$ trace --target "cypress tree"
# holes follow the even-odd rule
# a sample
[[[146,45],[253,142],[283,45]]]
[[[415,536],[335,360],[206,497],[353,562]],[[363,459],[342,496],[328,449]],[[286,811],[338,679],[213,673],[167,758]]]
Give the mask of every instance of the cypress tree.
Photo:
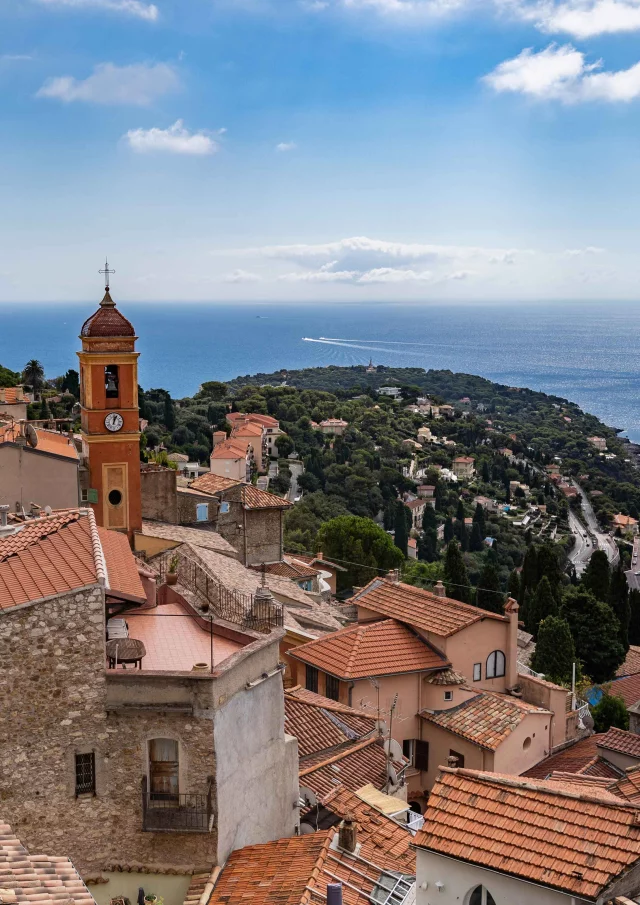
[[[172,431],[175,427],[175,414],[173,402],[169,394],[167,393],[164,400],[164,416],[163,414],[164,423],[168,431]]]
[[[434,508],[430,504],[426,504],[422,522],[422,530],[425,532],[432,530],[437,530],[437,520]]]
[[[444,526],[443,537],[445,544],[449,544],[454,537],[454,530],[453,521],[449,515],[444,522]]]
[[[469,578],[459,545],[456,540],[451,540],[447,547],[444,566],[444,577],[447,594],[450,597],[468,603],[470,598]]]
[[[538,582],[537,547],[532,546],[528,548],[523,561],[519,602],[523,604],[526,591],[529,590],[534,591]]]
[[[620,623],[620,640],[624,647],[626,652],[629,648],[629,638],[630,610],[628,588],[626,577],[622,567],[621,561],[619,561],[618,566],[612,573],[610,581],[608,602]]]
[[[491,477],[489,465],[488,460],[484,459],[482,466],[482,479],[484,483],[490,483]]]
[[[543,576],[547,577],[554,595],[559,603],[561,596],[561,590],[563,579],[563,574],[557,554],[557,549],[553,544],[546,543],[538,547],[537,552],[537,583],[541,580]]]
[[[531,631],[535,636],[538,632],[538,627],[541,622],[549,617],[558,615],[558,606],[552,590],[548,577],[543,575],[533,596],[529,616],[529,623],[531,626]]]
[[[407,557],[408,547],[408,541],[409,533],[407,527],[407,522],[405,512],[407,509],[402,501],[397,501],[394,525],[394,544],[402,553],[405,558]]]
[[[482,550],[483,544],[484,534],[482,530],[482,526],[477,522],[473,522],[469,543],[469,550],[472,552],[478,552]]]
[[[511,598],[519,601],[520,597],[520,576],[516,569],[511,571],[509,576],[508,587],[508,593]]]
[[[566,590],[559,615],[569,623],[576,650],[577,657],[582,661],[586,674],[596,683],[600,684],[613,678],[616,670],[625,659],[625,651],[619,640],[620,626],[617,618],[608,604],[595,598],[591,592],[581,587]]]
[[[501,592],[500,582],[498,572],[494,564],[489,559],[485,564],[480,574],[476,594],[476,605],[481,608],[493,612],[502,613],[504,602],[504,596]]]
[[[473,518],[473,524],[478,523],[482,532],[483,532],[483,538],[486,531],[485,514],[484,510],[481,504],[477,503]]]
[[[551,681],[562,684],[568,684],[572,677],[572,665],[576,658],[574,644],[569,625],[564,619],[551,615],[540,623],[536,648],[532,660],[532,668],[536,671],[542,673]]]
[[[40,420],[47,420],[51,418],[51,413],[46,397],[43,396],[41,401],[39,415]]]
[[[591,556],[588,564],[582,576],[582,584],[584,588],[592,593],[600,601],[607,602],[609,596],[610,574],[608,559],[604,550],[595,550]]]
[[[458,501],[456,515],[456,520],[460,521],[464,524],[465,514],[464,505],[461,499]]]
[[[427,562],[433,562],[438,558],[437,553],[437,534],[435,530],[429,530],[422,533],[418,541],[417,550],[418,559]]]

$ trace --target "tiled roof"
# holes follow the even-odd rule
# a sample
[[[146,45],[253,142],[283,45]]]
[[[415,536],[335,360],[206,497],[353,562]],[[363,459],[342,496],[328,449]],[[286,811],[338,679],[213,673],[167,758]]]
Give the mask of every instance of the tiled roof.
[[[345,680],[381,675],[387,675],[441,669],[449,665],[447,659],[404,625],[392,619],[351,626],[291,650],[290,655]]]
[[[250,846],[232,852],[206,905],[244,905],[249,902],[253,905],[308,905],[326,900],[327,884],[339,881],[343,884],[342,894],[345,905],[370,905],[375,902],[374,891],[380,896],[382,888],[389,891],[395,884],[398,873],[403,873],[402,863],[387,855],[384,865],[363,855],[346,852],[337,846],[337,834],[332,830],[283,839],[261,845]],[[415,898],[415,878],[410,874],[410,880],[413,884],[413,898]]]
[[[191,488],[205,493],[215,494],[233,487],[237,486],[240,482],[210,473],[200,476],[189,484]]]
[[[211,454],[210,458],[217,459],[242,459],[246,457],[248,447],[246,445],[234,440],[227,440],[215,446]]]
[[[399,869],[408,874],[415,874],[416,856],[412,846],[413,836],[407,828],[363,800],[357,794],[339,785],[335,790],[325,797],[322,804],[342,819],[351,817],[357,825],[357,838],[361,845],[360,856],[390,869]]]
[[[273,575],[277,575],[288,578],[294,581],[299,581],[308,579],[312,579],[318,576],[318,571],[309,567],[304,564],[290,561],[282,561],[278,562],[264,564],[264,569],[267,574]],[[255,565],[251,567],[256,571],[262,572],[263,565]]]
[[[387,757],[383,747],[376,738],[347,744],[339,751],[326,755],[320,754],[315,758],[310,758],[314,763],[308,762],[302,765],[299,774],[301,786],[309,787],[320,800],[341,783],[348,789],[356,791],[369,783],[382,790],[387,784]]]
[[[601,735],[592,735],[577,742],[540,762],[525,772],[522,776],[543,779],[555,771],[561,771],[571,773],[577,773],[589,764],[597,755],[596,744]]]
[[[630,675],[640,673],[640,646],[631,645],[628,650],[624,663],[617,669],[616,676],[621,677]]]
[[[114,594],[142,602],[146,601],[146,595],[139,574],[136,559],[132,554],[127,535],[99,527],[97,528],[107,569],[108,593]]]
[[[250,510],[263,509],[286,509],[293,505],[290,501],[271,493],[262,490],[251,484],[242,484],[242,492],[243,504],[245,508]]]
[[[585,766],[579,771],[578,775],[594,778],[602,778],[610,780],[620,777],[621,771],[614,765],[601,756],[596,756]]]
[[[372,714],[368,714],[363,711],[310,691],[298,684],[286,690],[286,694],[299,700],[339,715],[340,720],[356,732],[363,731],[365,724],[362,720],[375,722],[375,718]]]
[[[300,759],[351,741],[359,740],[370,735],[376,730],[376,721],[375,717],[354,711],[347,713],[337,711],[331,706],[334,702],[321,697],[322,704],[303,699],[294,694],[285,691],[285,731],[298,739],[298,747]]]
[[[6,387],[4,389],[4,404],[12,405],[21,402],[26,404],[31,402],[31,397],[23,392],[23,398],[18,400],[18,391],[22,387]],[[0,406],[3,404],[0,400]]]
[[[612,727],[606,733],[599,736],[597,743],[599,747],[632,757],[637,757],[640,761],[640,735]]]
[[[640,810],[635,806],[602,798],[591,790],[581,794],[556,782],[535,781],[465,770],[444,768],[432,789],[425,816],[425,827],[415,838],[416,845],[452,858],[510,875],[590,901],[596,901],[616,877],[630,869],[640,859]]]
[[[131,552],[125,535],[97,528],[92,510],[66,510],[44,518],[27,522],[20,532],[0,540],[0,609],[7,608],[95,584],[102,578],[109,593],[142,602],[146,598],[137,569],[136,560]]]
[[[67,434],[41,428],[35,428],[38,440],[37,450],[78,461],[78,454],[74,443]],[[0,425],[0,443],[15,442],[20,435],[20,425],[17,421]],[[31,450],[31,446],[27,445],[25,448]],[[44,500],[42,505],[47,505]]]
[[[411,510],[415,509],[424,508],[426,505],[426,501],[423,499],[416,499],[409,502],[405,504],[407,508],[411,509]]]
[[[66,903],[70,905],[95,905],[95,901],[72,864],[68,858],[42,855],[31,855],[14,834],[8,824],[0,822],[0,899],[7,905],[60,905]]]
[[[237,552],[232,545],[216,532],[202,528],[192,528],[184,526],[179,526],[168,523],[143,520],[141,533],[145,536],[156,537],[168,540],[173,540],[177,543],[188,543],[217,551],[228,555],[235,556]]]
[[[132,325],[117,309],[107,290],[98,310],[86,320],[81,329],[81,337],[114,337],[135,336],[135,331]]]
[[[612,681],[608,687],[608,690],[611,695],[621,697],[628,708],[632,706],[640,700],[640,673],[627,676],[623,678]]]
[[[278,427],[279,423],[276,419],[271,416],[253,413],[230,412],[226,416],[226,420],[230,422],[232,425],[242,420],[248,420],[260,425],[273,428]]]
[[[466,681],[465,677],[449,668],[440,672],[434,673],[425,678],[427,683],[439,686],[455,686],[465,684]]]
[[[259,425],[250,421],[241,421],[234,424],[231,435],[231,437],[240,436],[262,436],[263,428]]]
[[[640,765],[627,768],[623,777],[619,778],[615,784],[609,787],[617,794],[624,799],[637,804],[640,803]]]
[[[425,720],[464,738],[483,748],[494,751],[520,723],[529,713],[548,713],[550,712],[516,699],[487,692],[482,692],[469,700],[451,709],[432,713],[423,710],[419,715]]]
[[[447,637],[468,626],[487,618],[505,621],[505,617],[486,611],[447,597],[440,597],[428,591],[398,582],[377,578],[355,595],[350,602],[417,627],[443,637]]]

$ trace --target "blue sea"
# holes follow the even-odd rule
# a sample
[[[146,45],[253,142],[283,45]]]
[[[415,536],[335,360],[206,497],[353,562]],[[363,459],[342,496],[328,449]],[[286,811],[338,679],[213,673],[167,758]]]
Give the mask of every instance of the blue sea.
[[[366,363],[371,356],[376,364],[444,369],[475,374],[506,384],[527,387],[566,397],[640,443],[640,305],[631,304],[457,305],[343,304],[257,304],[123,303],[118,306],[134,325],[139,336],[140,382],[145,388],[164,387],[176,398],[194,394],[201,382],[288,368]],[[30,357],[41,360],[50,378],[76,366],[77,337],[83,320],[95,310],[96,302],[81,304],[3,304],[0,310],[0,363],[19,371]]]

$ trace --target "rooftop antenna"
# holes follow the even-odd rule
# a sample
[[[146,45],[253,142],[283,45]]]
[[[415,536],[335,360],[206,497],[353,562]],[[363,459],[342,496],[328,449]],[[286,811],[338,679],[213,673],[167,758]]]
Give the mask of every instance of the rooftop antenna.
[[[104,275],[105,279],[105,291],[109,291],[110,286],[109,285],[109,275],[115,273],[115,270],[109,268],[108,261],[105,257],[105,268],[99,270],[99,273]]]

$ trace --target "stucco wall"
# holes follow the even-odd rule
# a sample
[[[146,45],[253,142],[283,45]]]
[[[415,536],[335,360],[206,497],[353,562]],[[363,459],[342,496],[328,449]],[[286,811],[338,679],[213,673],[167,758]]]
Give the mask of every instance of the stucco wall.
[[[493,897],[496,905],[587,905],[586,900],[565,895],[561,893],[471,865],[418,849],[417,854],[417,898],[416,905],[467,905],[470,894],[477,885],[484,885]],[[445,883],[441,891],[436,888],[436,882]],[[422,888],[426,882],[427,888]]]
[[[429,752],[428,771],[420,773],[423,789],[431,789],[437,777],[440,767],[448,765],[448,758],[452,749],[464,756],[464,769],[487,770],[493,770],[493,753],[485,750],[433,724],[425,723],[422,737],[429,742]],[[410,792],[413,791],[413,784],[410,784]]]
[[[176,488],[177,474],[175,469],[147,466],[142,468],[140,473],[141,483],[142,515],[144,519],[158,520],[177,525],[177,497]]]
[[[485,619],[460,631],[446,640],[446,654],[452,663],[455,671],[463,674],[474,689],[480,689],[503,692],[507,684],[509,649],[509,624],[495,619]],[[505,677],[486,679],[486,664],[488,655],[495,650],[501,650],[507,659]],[[481,681],[473,682],[473,666],[476,662],[482,665]],[[517,657],[517,647],[510,655]]]
[[[494,771],[518,775],[524,772],[546,757],[549,753],[549,730],[551,715],[543,713],[539,714],[531,713],[518,725],[502,743],[494,754]]]
[[[31,501],[43,507],[50,505],[53,509],[77,507],[79,503],[78,460],[51,455],[28,447],[22,447],[3,443],[0,447],[0,503],[9,505],[13,508],[17,502],[28,511]]]
[[[553,712],[551,745],[555,747],[563,743],[567,738],[567,690],[535,677],[524,675],[519,675],[519,684],[523,694],[523,699],[529,703],[543,707]]]
[[[297,739],[284,734],[284,703],[281,674],[277,673],[249,690],[240,690],[229,698],[214,716],[214,725],[218,787],[218,862],[223,863],[231,852],[246,845],[266,842],[278,838],[293,835],[298,821],[298,762]]]

